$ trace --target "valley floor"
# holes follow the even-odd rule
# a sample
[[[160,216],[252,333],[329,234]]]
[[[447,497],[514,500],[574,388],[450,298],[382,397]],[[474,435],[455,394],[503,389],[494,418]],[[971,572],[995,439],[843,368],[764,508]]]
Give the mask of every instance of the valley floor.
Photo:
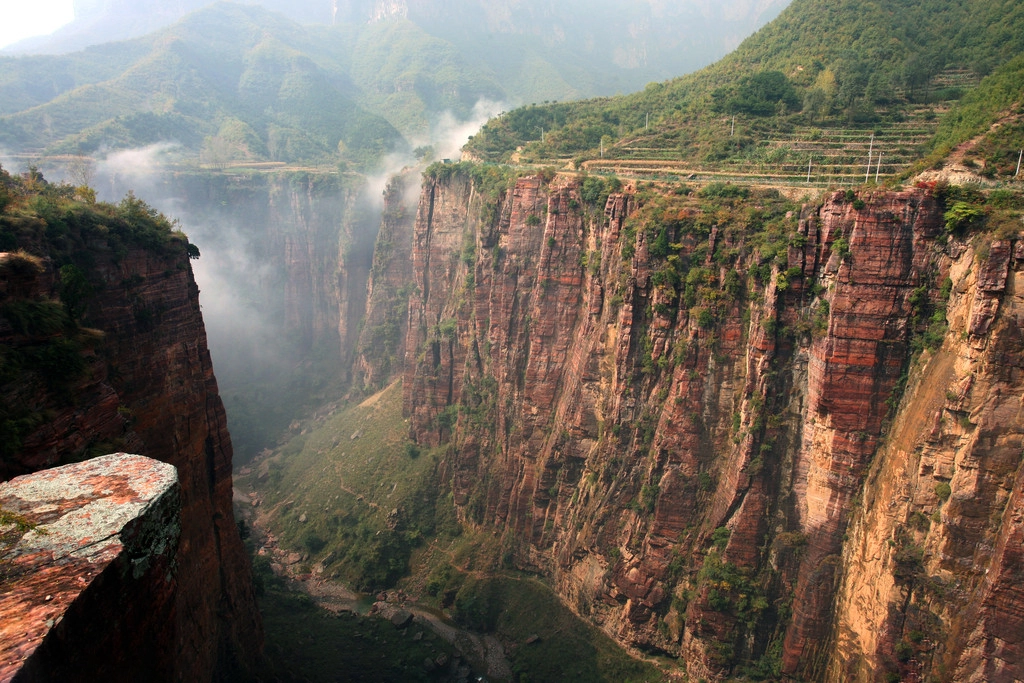
[[[581,621],[537,578],[492,567],[480,557],[495,555],[490,538],[455,527],[433,487],[435,453],[409,454],[400,408],[401,386],[398,382],[375,395],[299,427],[289,441],[239,470],[235,479],[236,514],[247,531],[267,634],[268,673],[282,681],[383,680],[462,680],[467,671],[491,681],[661,681],[666,677],[653,664],[635,659],[592,626]],[[418,528],[416,498],[425,492],[431,501],[428,531],[399,554],[359,555],[378,539],[398,529]],[[351,589],[375,574],[373,564],[397,560],[407,569],[366,594]],[[403,611],[413,615],[409,626],[397,630],[391,619]],[[354,668],[374,672],[368,680],[350,673]]]

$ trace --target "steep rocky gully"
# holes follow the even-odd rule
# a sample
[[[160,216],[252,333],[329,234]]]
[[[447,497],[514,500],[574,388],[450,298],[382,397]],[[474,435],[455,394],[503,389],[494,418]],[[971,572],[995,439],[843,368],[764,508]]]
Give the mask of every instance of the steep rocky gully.
[[[79,206],[57,214],[47,223],[36,217],[4,216],[4,238],[37,257],[27,259],[22,252],[2,255],[0,338],[11,360],[17,353],[33,359],[38,372],[13,374],[7,366],[0,389],[5,419],[5,451],[0,475],[5,478],[118,450],[135,452],[176,466],[181,487],[181,531],[175,571],[177,591],[169,628],[176,670],[160,672],[170,680],[198,681],[240,674],[253,667],[263,637],[250,579],[249,564],[233,518],[231,498],[231,443],[210,360],[196,286],[183,240],[172,236],[162,247],[116,238],[115,227],[124,232],[125,219],[110,219],[111,228],[97,223],[99,215]],[[57,328],[36,318],[62,310],[58,295],[82,320],[75,339],[62,341]],[[68,271],[54,260],[58,251],[80,263]],[[119,614],[94,613],[97,630]],[[6,453],[15,437],[21,446]]]
[[[714,679],[745,671],[831,681],[911,680],[1008,681],[1024,678],[1024,470],[1021,465],[1024,442],[1024,240],[948,230],[943,187],[831,194],[818,205],[790,206],[776,194],[715,185],[691,196],[632,191],[584,201],[578,179],[522,177],[509,190],[488,189],[457,169],[425,181],[412,234],[412,282],[405,347],[404,405],[413,438],[423,445],[449,444],[443,473],[465,522],[501,535],[515,565],[546,574],[571,608],[627,646],[681,657],[692,677]],[[395,259],[383,259],[370,280],[397,282]],[[381,373],[364,352],[363,371]]]

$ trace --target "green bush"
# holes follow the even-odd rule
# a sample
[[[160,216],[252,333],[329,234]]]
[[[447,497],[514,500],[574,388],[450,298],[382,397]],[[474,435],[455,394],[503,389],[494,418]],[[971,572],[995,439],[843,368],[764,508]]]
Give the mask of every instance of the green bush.
[[[945,222],[945,228],[947,232],[959,234],[973,225],[983,214],[983,210],[978,207],[964,201],[955,201],[947,210],[943,215]]]
[[[745,198],[749,196],[749,189],[745,187],[729,183],[719,182],[715,182],[707,185],[698,192],[698,196],[705,198],[725,198],[729,199],[736,198]]]
[[[654,512],[659,494],[659,487],[656,485],[650,485],[644,484],[641,489],[639,498],[641,509],[649,514]]]
[[[715,322],[715,316],[708,308],[700,308],[697,313],[697,323],[700,328],[704,329],[708,329],[714,326]]]
[[[718,527],[713,531],[711,538],[713,545],[720,550],[724,550],[728,542],[731,532],[727,527]]]
[[[301,544],[307,549],[311,555],[314,555],[322,550],[326,545],[326,541],[312,529],[308,529],[302,535]]]
[[[501,615],[500,583],[495,579],[478,579],[471,577],[461,587],[455,597],[452,614],[456,621],[467,627],[480,632],[489,632],[494,630]]]

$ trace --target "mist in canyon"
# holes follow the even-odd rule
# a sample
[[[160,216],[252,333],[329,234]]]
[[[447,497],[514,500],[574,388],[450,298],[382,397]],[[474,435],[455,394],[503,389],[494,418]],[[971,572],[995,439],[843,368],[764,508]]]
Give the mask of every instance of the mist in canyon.
[[[236,449],[236,462],[243,463],[264,448],[274,445],[293,420],[345,393],[352,378],[354,351],[366,305],[367,284],[382,216],[385,188],[396,176],[416,176],[434,159],[457,159],[466,140],[490,118],[509,108],[510,104],[482,99],[472,109],[472,117],[463,120],[448,110],[437,115],[428,135],[413,137],[405,151],[389,152],[366,174],[318,170],[225,173],[198,170],[186,163],[183,148],[174,141],[102,153],[96,157],[43,163],[39,168],[50,181],[94,186],[99,200],[117,204],[130,192],[170,217],[200,250],[201,257],[192,264],[198,285],[209,342]],[[405,182],[400,204],[414,216],[420,190],[417,182]],[[3,167],[17,170],[19,161],[9,157]]]

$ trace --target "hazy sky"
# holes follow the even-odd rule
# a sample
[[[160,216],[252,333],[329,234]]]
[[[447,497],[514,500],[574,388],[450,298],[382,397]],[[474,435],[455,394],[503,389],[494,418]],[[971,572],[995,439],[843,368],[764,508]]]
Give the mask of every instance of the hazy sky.
[[[73,0],[0,0],[0,48],[29,37],[50,33],[73,19]]]

